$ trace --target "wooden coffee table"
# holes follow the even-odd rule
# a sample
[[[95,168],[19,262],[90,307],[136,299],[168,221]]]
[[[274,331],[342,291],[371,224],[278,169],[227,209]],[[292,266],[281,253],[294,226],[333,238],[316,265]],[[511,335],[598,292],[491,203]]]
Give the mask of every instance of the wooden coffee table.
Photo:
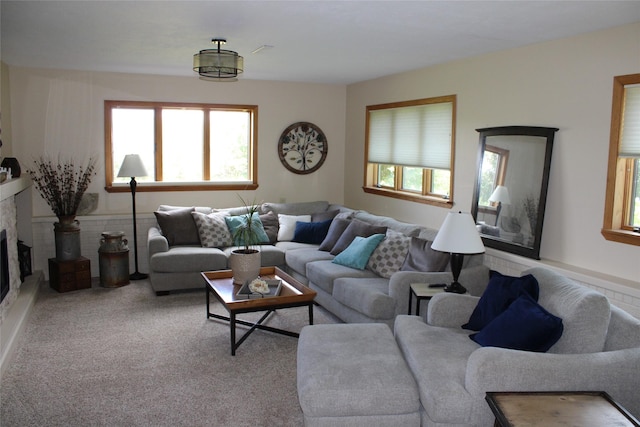
[[[226,270],[203,272],[201,274],[205,281],[207,312],[207,319],[214,318],[229,321],[230,328],[231,356],[235,355],[236,350],[255,329],[259,329],[293,337],[299,337],[298,333],[267,326],[263,324],[267,317],[276,310],[295,307],[308,306],[309,314],[309,324],[313,324],[313,301],[317,293],[276,267],[263,267],[260,271],[260,277],[282,280],[282,289],[279,296],[255,299],[237,299],[236,294],[242,286],[233,284],[232,270]],[[218,315],[210,311],[210,294],[213,294],[228,312],[230,317]],[[253,323],[238,319],[236,316],[242,313],[259,312],[267,311],[257,322]],[[250,326],[249,330],[236,342],[236,324]]]

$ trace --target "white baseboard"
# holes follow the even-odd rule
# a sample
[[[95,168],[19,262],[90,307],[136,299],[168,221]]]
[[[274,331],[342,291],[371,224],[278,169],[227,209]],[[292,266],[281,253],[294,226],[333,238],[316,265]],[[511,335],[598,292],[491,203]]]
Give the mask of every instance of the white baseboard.
[[[17,346],[18,340],[25,327],[27,321],[38,295],[41,283],[44,279],[44,275],[41,270],[37,270],[31,275],[25,278],[25,282],[21,284],[19,294],[16,300],[9,308],[5,318],[0,326],[0,380],[5,371],[9,366]]]

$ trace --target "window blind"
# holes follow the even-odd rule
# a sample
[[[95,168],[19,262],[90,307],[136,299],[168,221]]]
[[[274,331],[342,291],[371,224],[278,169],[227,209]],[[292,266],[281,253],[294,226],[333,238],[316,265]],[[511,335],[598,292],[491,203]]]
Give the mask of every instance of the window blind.
[[[451,155],[453,116],[453,102],[448,102],[441,103],[374,110],[369,110],[369,131],[368,162],[375,163],[449,170]]]
[[[619,157],[640,157],[640,85],[631,85],[625,87],[625,100],[623,117],[621,127],[621,134],[619,152]]]

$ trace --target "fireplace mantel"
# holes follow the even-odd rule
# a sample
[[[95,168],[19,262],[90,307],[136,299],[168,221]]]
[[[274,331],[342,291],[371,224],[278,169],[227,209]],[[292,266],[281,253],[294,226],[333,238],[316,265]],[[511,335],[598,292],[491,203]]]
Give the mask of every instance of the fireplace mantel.
[[[0,184],[0,201],[10,198],[24,190],[29,187],[32,183],[31,179],[26,176],[20,176],[20,177],[5,181]]]

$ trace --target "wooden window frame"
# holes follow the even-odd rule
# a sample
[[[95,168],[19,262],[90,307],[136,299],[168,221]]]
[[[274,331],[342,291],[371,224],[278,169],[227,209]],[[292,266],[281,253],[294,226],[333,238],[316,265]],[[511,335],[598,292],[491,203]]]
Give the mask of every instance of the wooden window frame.
[[[613,82],[612,110],[606,191],[603,227],[601,231],[606,240],[633,245],[640,246],[640,234],[627,225],[627,217],[630,207],[629,195],[633,169],[633,159],[619,156],[619,145],[625,101],[625,85],[640,84],[640,74],[627,75],[614,77]]]
[[[245,190],[255,190],[258,186],[258,164],[257,160],[258,138],[258,105],[252,105],[159,102],[131,101],[123,101],[105,100],[104,105],[105,167],[105,190],[110,193],[129,192],[130,188],[128,183],[114,183],[112,140],[112,110],[118,108],[137,108],[154,110],[154,119],[155,171],[149,173],[154,173],[154,183],[138,183],[136,192],[182,191]],[[210,156],[210,148],[208,143],[203,144],[203,172],[205,180],[195,183],[182,184],[178,182],[162,182],[162,117],[161,112],[163,108],[185,108],[202,110],[206,112],[212,110],[235,111],[245,111],[250,112],[251,121],[250,126],[249,172],[250,176],[248,181],[239,183],[215,182],[206,181],[210,176],[210,166],[207,160]],[[209,114],[204,114],[204,140],[209,141],[210,130],[209,123]]]
[[[450,208],[454,205],[454,181],[456,110],[457,98],[455,94],[445,96],[398,102],[371,106],[367,106],[367,113],[365,131],[364,178],[363,192],[408,201]],[[450,194],[445,196],[431,193],[432,169],[423,168],[423,187],[421,192],[402,189],[402,165],[395,165],[394,182],[394,188],[378,186],[378,164],[368,162],[369,138],[369,111],[372,107],[376,109],[385,108],[394,108],[452,102],[451,156],[450,163]]]

